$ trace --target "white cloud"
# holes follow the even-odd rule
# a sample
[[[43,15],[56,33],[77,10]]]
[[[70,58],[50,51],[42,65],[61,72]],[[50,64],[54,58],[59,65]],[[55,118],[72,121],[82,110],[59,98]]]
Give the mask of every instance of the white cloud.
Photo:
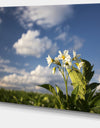
[[[55,39],[56,40],[60,40],[65,41],[67,36],[67,33],[63,32],[64,33],[60,33]]]
[[[83,45],[84,40],[80,38],[77,36],[72,36],[71,39],[70,37],[68,42],[71,43],[73,43],[73,47],[71,49],[77,50],[81,48]]]
[[[14,85],[8,84],[5,83],[0,81],[0,87],[16,87]]]
[[[63,5],[64,6],[47,6],[31,7],[18,7],[15,13],[15,14],[17,17],[21,25],[25,28],[29,28],[33,26],[35,22],[38,26],[39,25],[46,28],[51,27],[58,25],[65,20],[69,19],[73,14],[73,8],[71,6],[67,6]]]
[[[11,74],[7,75],[3,76],[5,77],[0,78],[0,87],[2,87],[10,89],[24,90],[31,91],[36,91],[45,92],[45,89],[40,88],[36,85],[46,84],[50,84],[54,86],[55,84],[59,86],[64,92],[65,94],[65,87],[63,79],[60,73],[61,72],[56,71],[55,75],[52,74],[52,69],[48,67],[44,67],[40,65],[38,65],[35,69],[29,72],[24,72],[21,68],[21,70],[14,71],[9,73]],[[72,87],[68,85],[69,92],[70,91],[72,90]]]
[[[40,32],[36,30],[34,31],[28,30],[26,34],[22,34],[21,38],[19,39],[18,40],[13,46],[13,48],[15,48],[17,54],[28,56],[34,56],[38,58],[41,57],[41,56],[45,51],[50,49],[52,47],[56,47],[56,45],[51,43],[53,42],[45,36],[46,37],[40,38],[39,39],[40,33]]]
[[[7,60],[6,58],[6,60],[1,57],[0,58],[0,64],[6,64],[10,63],[10,60]]]
[[[63,85],[63,80],[61,76],[57,71],[57,74],[56,72],[54,76],[52,73],[52,70],[48,67],[44,67],[40,65],[39,65],[35,68],[36,69],[29,72],[23,74],[19,74],[13,73],[9,75],[4,76],[1,80],[0,82],[1,82],[3,86],[4,83],[4,86],[9,85],[13,86],[11,85],[13,85],[17,87],[19,86],[23,86],[23,85],[27,87],[34,87],[34,86],[48,83],[53,84],[53,85],[58,83],[60,84],[62,83]]]
[[[100,84],[96,89],[96,91],[100,91]]]
[[[3,65],[0,65],[0,72],[11,73],[24,74],[26,73],[25,69],[17,69],[16,67],[12,67],[5,64],[1,64]]]
[[[24,74],[26,73],[25,69],[18,69],[15,67],[10,66],[7,64],[10,64],[10,60],[7,59],[3,59],[1,56],[0,59],[0,72],[11,73]]]

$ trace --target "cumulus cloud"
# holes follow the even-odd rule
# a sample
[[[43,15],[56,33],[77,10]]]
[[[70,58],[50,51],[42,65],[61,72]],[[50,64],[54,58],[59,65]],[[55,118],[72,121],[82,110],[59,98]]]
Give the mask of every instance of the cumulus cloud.
[[[54,85],[56,84],[64,86],[64,83],[62,77],[59,72],[55,73],[55,75],[52,74],[52,70],[48,67],[44,67],[40,65],[38,65],[35,69],[29,72],[22,74],[13,73],[9,75],[4,76],[0,81],[0,83],[3,87],[4,84],[4,87],[17,87],[15,88],[21,87],[21,88],[25,87],[26,91],[27,89],[30,90],[33,88],[33,91],[35,87],[35,90],[37,85],[45,84],[47,84],[45,83]]]
[[[10,64],[10,60],[6,59],[3,59],[1,56],[0,58],[0,72],[9,73],[23,74],[27,74],[26,73],[25,69],[18,69],[15,67],[10,66],[7,64]]]
[[[55,76],[55,79],[54,76],[52,74],[51,69],[48,67],[44,67],[39,65],[34,69],[36,70],[33,70],[28,73],[29,72],[22,74],[13,73],[9,75],[3,77],[2,82],[9,84],[16,85],[22,85],[20,84],[24,85],[22,84],[27,85],[25,84],[29,85],[33,84],[31,85],[37,85],[46,83],[50,83],[53,79],[53,77],[55,81],[60,80],[61,80],[60,76],[61,78],[60,74],[57,73]]]
[[[15,13],[15,14],[21,25],[25,28],[29,28],[33,26],[35,22],[37,25],[41,25],[40,26],[48,28],[51,27],[58,25],[62,22],[70,18],[73,14],[73,10],[72,6],[68,6],[62,5],[64,6],[46,6],[30,7],[18,7]]]
[[[1,64],[0,67],[0,72],[11,73],[24,74],[26,73],[25,69],[18,69],[15,67],[9,66],[5,64]]]
[[[38,58],[41,57],[41,56],[45,51],[51,49],[49,48],[54,47],[56,51],[56,46],[57,48],[56,44],[52,44],[52,41],[46,36],[42,38],[38,37],[40,36],[40,32],[36,30],[34,31],[28,30],[26,34],[22,34],[21,38],[19,39],[18,40],[18,41],[14,43],[13,48],[15,48],[17,54],[28,56],[34,56]]]
[[[52,73],[52,69],[47,66],[48,67],[46,67],[39,65],[35,68],[36,69],[29,71],[31,72],[25,72],[25,71],[21,69],[22,70],[19,70],[13,67],[8,67],[9,71],[7,70],[5,70],[11,74],[6,75],[1,78],[0,79],[0,87],[3,87],[9,89],[14,89],[21,90],[32,91],[47,92],[46,90],[37,86],[37,85],[46,84],[50,84],[54,86],[56,84],[62,89],[65,94],[65,87],[63,79],[61,75],[57,70],[54,76]],[[70,87],[69,85],[68,88],[71,92],[72,88],[71,85]]]

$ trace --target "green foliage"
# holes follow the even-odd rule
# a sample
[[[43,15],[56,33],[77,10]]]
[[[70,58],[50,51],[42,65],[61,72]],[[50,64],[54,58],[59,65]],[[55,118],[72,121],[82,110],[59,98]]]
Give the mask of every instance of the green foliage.
[[[46,89],[55,95],[56,95],[56,91],[55,91],[54,87],[51,86],[53,85],[47,84],[42,84],[44,85],[39,85],[42,87]]]
[[[95,106],[97,107],[94,107],[90,110],[95,113],[99,113],[100,115],[100,106]]]
[[[76,102],[78,99],[79,94],[78,96],[79,89],[79,86],[78,86],[72,91],[71,95],[71,99],[74,105],[75,103],[76,105]]]
[[[68,100],[67,100],[65,95],[63,93],[61,89],[56,85],[56,91],[55,88],[50,85],[43,85],[40,87],[44,87],[44,88],[49,90],[55,97],[55,98],[58,102],[59,103],[58,107],[56,104],[57,108],[58,108],[74,110],[79,111],[89,112],[96,113],[100,113],[100,93],[96,93],[96,89],[100,84],[100,83],[95,83],[97,82],[91,83],[89,83],[91,80],[93,76],[94,72],[93,70],[92,72],[93,66],[88,61],[81,59],[82,62],[84,62],[82,70],[82,72],[76,68],[72,66],[72,68],[68,68],[66,69],[68,73],[68,75],[70,78],[72,82],[73,90],[71,94],[72,95],[68,95]],[[65,82],[66,80],[64,76],[64,74],[65,73],[61,72],[63,76],[64,80]],[[67,81],[65,84],[67,85]],[[62,71],[61,69],[60,71]]]
[[[0,90],[0,101],[3,102],[15,103],[20,104],[30,105],[35,106],[48,107],[53,108],[57,108],[55,104],[57,102],[55,98],[55,97],[50,94],[46,94],[31,92],[20,91],[10,90],[6,90],[2,88]]]
[[[94,89],[99,85],[100,85],[100,83],[92,83],[88,85],[87,86],[87,91],[89,89],[93,90]]]
[[[82,73],[83,71],[83,76],[85,77],[86,83],[89,83],[92,78],[94,74],[94,71],[92,71],[93,67],[90,63],[89,61],[82,59],[81,58],[82,62],[84,62],[83,68]]]
[[[74,66],[73,69],[67,69],[67,70],[69,74],[69,76],[72,82],[72,84],[74,88],[75,89],[78,85],[77,99],[79,95],[80,99],[86,100],[85,99],[86,87],[86,83],[85,79],[79,70],[77,70]]]
[[[56,85],[55,84],[56,90],[55,89],[52,85],[48,84],[44,84],[39,86],[42,87],[46,89],[51,92],[54,96],[55,100],[56,98],[56,104],[55,102],[56,108],[64,109],[66,106],[66,98],[61,89]]]

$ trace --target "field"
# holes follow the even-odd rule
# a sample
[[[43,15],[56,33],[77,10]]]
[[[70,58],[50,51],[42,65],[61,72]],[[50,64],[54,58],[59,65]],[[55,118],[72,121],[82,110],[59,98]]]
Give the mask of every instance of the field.
[[[0,101],[3,102],[15,103],[20,104],[30,105],[35,106],[48,107],[53,108],[57,108],[55,104],[56,104],[57,101],[55,100],[57,99],[53,98],[55,97],[49,94],[38,93],[32,92],[19,91],[11,90],[6,90],[2,88],[0,90]]]

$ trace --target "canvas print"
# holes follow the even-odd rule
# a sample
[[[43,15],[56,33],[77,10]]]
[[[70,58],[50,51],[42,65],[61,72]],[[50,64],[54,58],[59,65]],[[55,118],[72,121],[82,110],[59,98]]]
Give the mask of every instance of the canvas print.
[[[100,4],[86,4],[82,5],[72,5],[38,6],[33,6],[11,7],[0,7],[0,102],[5,102],[21,104],[50,108],[55,109],[69,110],[80,111],[91,113],[100,113]]]

